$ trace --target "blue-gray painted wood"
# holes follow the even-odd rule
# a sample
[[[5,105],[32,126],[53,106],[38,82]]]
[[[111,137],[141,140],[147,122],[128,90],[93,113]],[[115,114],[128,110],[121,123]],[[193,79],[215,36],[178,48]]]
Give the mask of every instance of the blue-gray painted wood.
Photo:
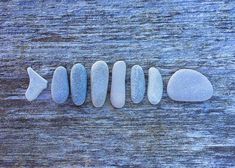
[[[235,4],[233,0],[208,0],[204,1],[192,0],[173,0],[157,1],[127,0],[111,1],[107,0],[73,1],[47,1],[5,0],[0,2],[0,167],[89,167],[119,167],[123,166],[142,167],[230,167],[235,166],[235,106],[235,46]],[[87,69],[89,74],[91,65],[98,60],[107,61],[110,70],[113,63],[118,60],[124,60],[127,64],[127,84],[125,109],[113,109],[108,98],[103,108],[93,108],[90,97],[90,84],[88,88],[88,98],[84,105],[78,107],[73,104],[71,98],[63,105],[58,105],[51,100],[50,86],[43,92],[36,101],[28,102],[24,96],[29,81],[26,69],[29,65],[37,72],[48,80],[50,85],[54,69],[60,65],[65,66],[69,72],[74,63],[81,62]],[[197,70],[207,76],[212,83],[215,92],[213,97],[208,101],[201,103],[180,103],[170,100],[166,93],[166,84],[172,74],[177,70],[183,68],[188,68]],[[146,76],[148,69],[152,66],[159,68],[164,80],[164,89],[163,98],[159,104],[155,106],[150,105],[145,95],[144,101],[136,105],[132,103],[130,96],[130,68],[136,64],[142,66]]]

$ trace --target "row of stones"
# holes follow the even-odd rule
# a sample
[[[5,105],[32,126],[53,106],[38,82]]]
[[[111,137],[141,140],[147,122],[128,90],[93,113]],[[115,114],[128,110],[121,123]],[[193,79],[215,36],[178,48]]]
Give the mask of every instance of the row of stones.
[[[107,64],[103,61],[98,61],[94,63],[91,69],[91,97],[94,107],[102,107],[105,102],[107,94],[108,88],[109,70]],[[112,105],[116,108],[122,108],[125,104],[126,87],[125,83],[126,79],[126,65],[124,61],[118,61],[113,65],[110,98]],[[81,64],[76,64],[71,68],[70,82],[70,86],[72,98],[74,104],[79,105],[83,104],[86,98],[87,86],[87,73],[85,67]],[[55,71],[53,75],[52,84],[51,88],[52,98],[55,102],[60,104],[66,101],[69,95],[69,85],[68,81],[67,72],[65,68],[60,66]],[[143,100],[145,92],[145,83],[144,70],[138,65],[134,65],[131,70],[131,98],[134,103],[139,103]],[[151,104],[158,104],[161,100],[163,89],[163,84],[161,75],[156,68],[153,67],[149,69],[149,79],[147,95],[149,100]]]
[[[168,82],[167,91],[170,98],[177,101],[204,101],[210,99],[213,93],[213,87],[207,78],[199,72],[188,69],[181,69],[174,74]],[[68,79],[67,70],[61,66],[56,68],[53,75],[51,89],[52,98],[54,102],[61,104],[65,102],[69,95],[69,88],[70,88],[73,102],[78,106],[83,104],[86,98],[87,92],[87,72],[84,66],[78,63],[72,67],[70,75],[70,87]],[[91,96],[92,102],[95,107],[102,107],[106,99],[108,88],[109,72],[108,65],[103,61],[98,61],[91,66]],[[125,104],[126,90],[125,80],[126,82],[126,63],[123,61],[118,61],[113,65],[110,97],[111,103],[116,108],[122,108]],[[158,69],[151,67],[148,72],[148,79],[147,96],[150,103],[154,105],[158,104],[162,98],[163,88],[163,82],[162,77]],[[146,91],[145,88],[145,78],[143,69],[138,65],[134,65],[131,69],[131,98],[134,103],[140,103],[143,99]],[[30,83],[26,93],[26,98],[30,101],[36,99],[43,89],[47,88],[47,81],[30,68],[28,68],[28,72],[30,79]]]

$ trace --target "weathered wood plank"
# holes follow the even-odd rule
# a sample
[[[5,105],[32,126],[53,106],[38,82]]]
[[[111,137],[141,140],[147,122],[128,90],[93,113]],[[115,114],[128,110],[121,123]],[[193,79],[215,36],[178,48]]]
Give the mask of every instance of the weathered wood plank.
[[[114,1],[105,0],[97,1],[45,1],[8,0],[0,2],[0,139],[0,167],[67,167],[71,166],[86,167],[122,166],[131,167],[231,167],[235,166],[235,134],[234,130],[235,122],[235,46],[235,3],[231,0],[217,1],[177,0],[155,1],[132,0]],[[57,66],[64,65],[69,71],[73,64],[79,62],[83,63],[89,72],[92,64],[98,60],[106,60],[110,68],[116,60],[125,60],[127,64],[127,102],[124,109],[112,109],[109,99],[103,108],[93,108],[90,97],[90,85],[86,103],[80,107],[73,106],[70,98],[65,105],[57,105],[51,101],[50,87],[40,96],[38,100],[31,103],[25,100],[24,94],[28,84],[27,67],[31,66],[40,74],[51,82],[52,74]],[[179,103],[171,101],[166,94],[166,85],[170,76],[179,68],[192,68],[205,74],[211,81],[215,89],[215,93],[212,99],[203,103]],[[153,66],[159,67],[164,79],[164,92],[163,99],[159,105],[151,106],[146,97],[140,105],[134,105],[130,98],[130,67],[135,64],[141,64],[147,76],[147,69]]]

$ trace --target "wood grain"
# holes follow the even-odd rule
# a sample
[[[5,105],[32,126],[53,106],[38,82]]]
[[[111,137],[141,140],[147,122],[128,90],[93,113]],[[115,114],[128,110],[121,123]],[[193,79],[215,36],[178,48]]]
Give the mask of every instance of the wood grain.
[[[149,0],[122,0],[116,1],[102,0],[72,1],[74,0],[57,1],[49,0],[45,1],[3,0],[0,3],[0,128],[0,167],[181,167],[235,167],[235,45],[235,4],[233,0],[161,0],[157,1]],[[77,107],[72,103],[71,98],[63,105],[57,105],[51,101],[50,87],[35,101],[30,103],[25,99],[24,94],[28,85],[28,78],[26,69],[29,65],[50,82],[56,66],[63,65],[70,71],[73,64],[79,62],[85,65],[89,73],[92,64],[98,60],[105,60],[111,69],[114,62],[118,60],[124,60],[127,64],[127,101],[125,107],[121,109],[114,109],[110,104],[109,98],[103,108],[94,108],[91,103],[89,86],[87,100],[83,106]],[[166,94],[166,84],[172,74],[180,68],[191,68],[197,70],[207,76],[213,84],[215,92],[211,100],[201,103],[180,103],[170,100]],[[147,76],[147,69],[153,66],[159,67],[164,79],[164,94],[161,103],[156,106],[151,106],[146,97],[140,105],[134,105],[130,99],[130,69],[135,63],[142,66]]]

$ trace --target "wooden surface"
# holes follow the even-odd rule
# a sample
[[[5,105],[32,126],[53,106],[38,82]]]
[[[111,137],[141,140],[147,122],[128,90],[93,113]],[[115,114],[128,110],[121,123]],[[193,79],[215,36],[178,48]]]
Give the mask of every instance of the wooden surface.
[[[109,0],[69,1],[51,1],[1,0],[0,5],[0,148],[0,167],[118,167],[235,167],[235,37],[235,0],[209,0],[205,1],[197,0],[125,0],[113,1]],[[70,98],[64,105],[57,105],[51,101],[50,85],[37,100],[31,103],[25,100],[24,94],[27,88],[29,80],[25,69],[30,66],[51,82],[53,72],[57,66],[64,65],[69,71],[73,64],[79,62],[84,64],[88,71],[93,63],[98,60],[107,61],[110,69],[116,60],[125,60],[128,66],[127,77],[127,99],[125,107],[121,109],[113,109],[108,98],[103,108],[93,108],[90,97],[90,85],[87,101],[83,106],[79,107],[74,106]],[[180,103],[170,100],[166,93],[166,84],[172,74],[180,68],[191,68],[197,70],[207,76],[212,83],[215,91],[213,98],[203,103]],[[164,79],[164,94],[161,103],[155,106],[150,105],[146,97],[140,105],[134,105],[130,99],[130,67],[135,64],[141,65],[146,73],[151,66],[159,67]]]

